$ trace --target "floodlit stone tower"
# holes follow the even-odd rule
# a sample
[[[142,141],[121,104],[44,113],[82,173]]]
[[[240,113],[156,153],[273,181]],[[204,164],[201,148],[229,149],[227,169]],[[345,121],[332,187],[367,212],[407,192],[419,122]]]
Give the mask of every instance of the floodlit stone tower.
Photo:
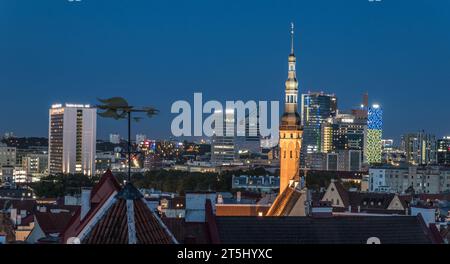
[[[290,31],[291,39],[291,52],[288,58],[288,78],[285,84],[285,108],[284,113],[281,119],[279,144],[280,150],[280,195],[284,190],[289,185],[289,181],[298,178],[300,165],[300,154],[302,138],[302,132],[300,116],[297,111],[298,93],[298,82],[296,76],[296,58],[294,54],[294,25],[292,22]]]

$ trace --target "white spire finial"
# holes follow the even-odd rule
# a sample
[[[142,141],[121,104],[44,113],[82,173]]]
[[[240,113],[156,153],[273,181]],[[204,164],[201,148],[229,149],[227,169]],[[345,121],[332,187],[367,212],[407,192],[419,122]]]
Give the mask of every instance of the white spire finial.
[[[294,54],[294,24],[295,23],[291,22],[291,28],[290,32],[291,38],[291,54]]]

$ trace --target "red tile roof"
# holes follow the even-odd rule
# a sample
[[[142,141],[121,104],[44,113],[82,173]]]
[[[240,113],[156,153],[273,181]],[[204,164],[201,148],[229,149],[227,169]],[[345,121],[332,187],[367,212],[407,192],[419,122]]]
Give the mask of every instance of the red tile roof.
[[[94,203],[99,203],[103,201],[105,197],[109,197],[112,191],[117,191],[121,189],[122,188],[120,184],[116,178],[115,178],[110,170],[107,170],[96,185],[93,188],[91,192],[91,202]]]
[[[260,213],[265,216],[270,208],[270,205],[247,204],[246,204],[216,204],[216,215],[219,216],[258,216]]]
[[[429,227],[430,232],[430,236],[432,237],[434,243],[439,244],[444,244],[444,238],[441,234],[437,228],[435,224],[430,224]]]
[[[210,238],[207,227],[207,223],[203,222],[186,222],[184,218],[171,218],[164,217],[162,220],[180,243],[187,244],[207,244],[211,243]]]
[[[7,209],[11,208],[10,207],[14,208],[18,210],[25,210],[30,213],[31,212],[33,212],[36,205],[36,200],[32,199],[15,199],[5,198],[1,198],[0,201],[0,210]]]
[[[20,227],[21,226],[29,226],[30,224],[30,223],[34,222],[34,215],[32,214],[30,214],[25,217],[21,219]]]
[[[80,209],[76,212],[65,231],[63,237],[63,242],[67,241],[70,237],[79,237],[81,233],[87,231],[88,233],[80,237],[82,243],[91,244],[129,244],[129,234],[135,234],[136,240],[135,242],[139,244],[159,244],[176,243],[176,240],[158,217],[145,203],[140,192],[131,184],[127,184],[122,188],[109,169],[102,177],[99,182],[93,189],[91,193],[91,208],[84,218],[80,221]],[[131,208],[133,211],[134,229],[128,230],[130,225],[128,221],[131,211],[128,211],[127,204],[128,201],[132,201]],[[103,214],[99,220],[94,220],[99,213]]]
[[[36,212],[35,214],[35,218],[37,223],[46,235],[58,233],[58,234],[64,231],[65,228],[71,219],[71,218],[73,214],[69,212],[61,212],[57,213],[47,212]]]
[[[440,201],[446,200],[450,200],[450,194],[446,193],[447,194],[427,194],[421,193],[423,194],[418,194],[418,198],[423,201],[431,200],[429,201],[438,200],[442,200]]]
[[[112,195],[116,192],[120,191],[121,187],[119,182],[117,180],[113,175],[109,169],[100,179],[91,192],[91,208],[85,217],[81,221],[80,218],[81,207],[77,210],[63,233],[63,242],[67,241],[68,238],[77,236],[108,199]]]
[[[117,199],[111,207],[93,228],[82,242],[84,244],[129,244],[129,239],[128,235],[129,233],[127,219],[127,200],[123,199]],[[171,237],[160,223],[156,217],[145,204],[141,199],[133,200],[134,208],[134,214],[137,244],[169,244],[173,242]]]
[[[334,181],[335,186],[338,193],[342,200],[344,207],[348,207],[350,204],[350,202],[349,193],[339,181]]]

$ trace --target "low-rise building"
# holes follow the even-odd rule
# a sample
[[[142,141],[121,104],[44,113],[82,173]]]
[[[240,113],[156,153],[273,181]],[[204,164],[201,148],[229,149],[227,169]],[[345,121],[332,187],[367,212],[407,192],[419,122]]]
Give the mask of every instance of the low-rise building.
[[[363,157],[363,154],[361,150],[355,150],[351,149],[349,150],[339,150],[327,153],[311,153],[306,155],[305,161],[308,165],[308,169],[313,170],[340,171],[363,171],[363,165],[362,161]]]
[[[68,224],[72,217],[74,213],[67,210],[61,211],[50,211],[40,212],[39,211],[34,214],[34,227],[27,237],[25,242],[34,244],[37,243],[60,243],[60,235]]]
[[[34,197],[33,191],[29,189],[14,187],[0,187],[0,198],[6,198],[25,199],[29,199]]]
[[[291,189],[290,194],[281,199],[277,202],[276,211],[283,212],[284,217],[246,216],[219,216],[214,214],[213,203],[209,200],[204,201],[205,219],[201,222],[191,222],[184,219],[167,218],[163,219],[178,241],[191,244],[196,243],[203,244],[207,243],[218,244],[273,244],[274,242],[284,244],[437,244],[444,242],[438,231],[432,226],[427,226],[421,215],[413,216],[398,216],[376,217],[368,215],[340,216],[334,216],[326,211],[330,203],[323,203],[325,207],[315,207],[318,211],[315,215],[313,206],[313,215],[303,216],[293,216],[289,212],[293,213],[298,206],[294,206],[299,200],[295,190]]]
[[[184,218],[185,216],[185,197],[174,197],[173,199],[167,200],[169,199],[164,199],[160,201],[160,207],[158,208],[163,216],[165,217],[172,218]]]
[[[386,193],[361,192],[353,191],[353,192],[346,190],[340,182],[333,180],[328,187],[326,191],[322,196],[321,201],[331,202],[334,214],[347,213],[389,215],[394,214],[407,215],[411,197],[403,197],[396,194]]]
[[[0,167],[5,166],[15,166],[16,164],[16,149],[17,148],[8,146],[5,144],[0,144]]]
[[[48,155],[46,154],[36,154],[32,153],[34,154],[28,154],[24,157],[22,159],[22,166],[26,172],[27,175],[33,176],[37,178],[39,178],[48,173]]]
[[[268,193],[276,191],[279,187],[279,177],[273,176],[260,176],[242,175],[236,176],[232,175],[232,189],[243,189],[249,191],[259,192],[264,193]]]
[[[417,193],[426,193],[435,194],[450,191],[450,168],[438,166],[400,166],[384,165],[379,167],[374,167],[369,169],[369,191],[374,192],[382,192],[403,193],[412,188]]]
[[[87,188],[82,189],[81,200],[81,206],[71,218],[69,223],[61,235],[60,243],[75,244],[169,244],[178,243],[157,214],[148,207],[141,192],[135,188],[133,184],[129,182],[122,186],[112,174],[109,170],[101,177],[99,182],[91,189]]]
[[[201,161],[189,161],[184,164],[174,164],[171,168],[175,170],[181,171],[194,172],[200,172],[204,173],[209,172],[217,172],[217,167],[213,164],[209,162]]]

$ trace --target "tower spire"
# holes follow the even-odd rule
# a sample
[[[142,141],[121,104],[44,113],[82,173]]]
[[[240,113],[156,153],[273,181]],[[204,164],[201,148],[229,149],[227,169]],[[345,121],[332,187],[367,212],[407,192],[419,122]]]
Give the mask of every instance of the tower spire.
[[[279,143],[280,149],[280,194],[283,193],[286,188],[293,188],[290,184],[291,180],[297,181],[299,177],[300,159],[302,136],[301,118],[297,111],[298,100],[298,82],[296,76],[296,58],[294,54],[294,23],[291,22],[290,32],[291,42],[291,51],[288,57],[288,77],[285,83],[285,107],[283,115],[281,118]],[[281,195],[279,199],[283,199]]]
[[[294,22],[291,22],[290,32],[291,38],[291,54],[294,54]]]

